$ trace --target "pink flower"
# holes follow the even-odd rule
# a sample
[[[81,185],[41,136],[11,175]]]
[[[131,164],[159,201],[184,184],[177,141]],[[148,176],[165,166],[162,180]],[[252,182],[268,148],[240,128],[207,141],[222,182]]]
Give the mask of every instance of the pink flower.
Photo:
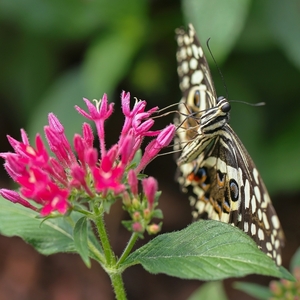
[[[4,167],[13,180],[20,185],[20,193],[0,188],[0,194],[5,198],[14,203],[18,203],[28,208],[39,211],[43,217],[56,212],[64,214],[70,209],[76,209],[74,203],[79,199],[85,198],[92,202],[95,197],[102,199],[109,194],[113,197],[121,193],[127,196],[127,204],[131,205],[130,197],[125,185],[126,178],[132,193],[136,198],[138,194],[138,182],[137,175],[157,154],[163,147],[169,144],[174,135],[175,127],[171,125],[161,131],[151,131],[154,121],[150,116],[159,109],[156,107],[146,111],[146,101],[136,101],[131,111],[130,106],[130,94],[122,92],[121,98],[123,111],[125,119],[118,143],[114,144],[109,150],[106,149],[104,124],[105,120],[109,118],[113,111],[113,104],[108,104],[106,93],[94,106],[89,100],[84,99],[89,112],[87,112],[75,105],[76,110],[82,115],[95,123],[100,144],[100,152],[93,147],[94,137],[90,124],[84,123],[82,129],[82,136],[75,133],[72,146],[67,139],[63,125],[53,113],[48,114],[48,125],[44,127],[45,135],[50,148],[56,157],[50,156],[40,134],[36,135],[35,146],[30,145],[25,131],[21,128],[21,141],[16,140],[8,135],[8,139],[15,152],[0,153],[0,157],[5,160]],[[148,209],[153,209],[155,193],[157,189],[157,184],[151,177],[143,182],[144,191],[148,202]],[[147,146],[139,166],[133,171],[132,161],[145,136],[157,137]]]
[[[120,142],[129,132],[129,130],[133,129],[136,136],[142,143],[142,138],[146,135],[150,135],[149,129],[153,126],[154,122],[152,119],[149,119],[152,114],[158,110],[158,107],[155,107],[146,112],[145,113],[146,101],[136,101],[133,107],[132,111],[130,111],[130,93],[126,93],[123,91],[121,95],[122,109],[124,116],[125,114],[125,119],[123,127],[121,133],[120,138]]]
[[[4,166],[13,179],[20,185],[20,194],[14,191],[1,189],[1,195],[5,198],[14,203],[18,203],[33,210],[39,210],[42,216],[47,215],[55,211],[65,214],[70,204],[68,199],[69,193],[68,180],[64,168],[66,160],[64,158],[59,162],[53,157],[50,158],[46,148],[40,136],[36,135],[36,147],[31,146],[28,141],[25,131],[21,129],[22,142],[18,142],[10,137],[8,137],[16,153],[2,153],[0,154],[5,160]],[[67,144],[63,134],[64,130],[56,117],[50,117],[52,124],[49,130],[53,134],[52,128],[57,131],[57,135],[61,141],[61,148]],[[31,199],[38,205],[36,206],[31,204],[25,199]],[[76,157],[72,152],[72,156]]]
[[[93,175],[95,182],[95,187],[97,192],[102,192],[105,194],[110,190],[112,190],[115,194],[119,194],[125,190],[125,186],[122,182],[122,176],[124,173],[124,169],[120,167],[116,167],[114,168],[107,168],[107,171],[101,168],[95,168],[93,171]],[[107,164],[106,159],[106,157],[104,157],[104,163],[102,163],[102,167],[106,165]]]
[[[68,203],[69,191],[66,189],[59,189],[55,184],[51,183],[49,183],[49,190],[47,194],[48,194],[45,202],[46,202],[40,212],[42,216],[46,216],[53,212],[53,211],[57,211],[62,214],[66,214],[68,207]]]
[[[108,105],[107,99],[107,95],[105,94],[104,94],[101,100],[98,101],[94,100],[96,103],[95,107],[88,99],[83,99],[85,102],[88,108],[89,112],[89,114],[76,105],[75,108],[77,111],[85,117],[95,122],[99,139],[100,144],[101,156],[103,156],[106,154],[105,141],[105,137],[104,124],[105,120],[109,118],[113,111],[113,108],[114,104],[112,103]]]
[[[136,101],[136,102],[131,112],[130,109],[130,92],[126,93],[123,91],[121,95],[122,109],[123,113],[125,117],[125,120],[122,131],[121,136],[126,136],[126,135],[132,126],[132,120],[134,116],[140,112],[144,111],[144,110],[146,106],[146,101]]]

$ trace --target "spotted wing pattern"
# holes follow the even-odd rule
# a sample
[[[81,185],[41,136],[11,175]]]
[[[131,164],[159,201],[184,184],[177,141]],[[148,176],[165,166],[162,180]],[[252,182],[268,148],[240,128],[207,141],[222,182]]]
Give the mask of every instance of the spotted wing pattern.
[[[223,97],[217,98],[209,68],[201,46],[193,26],[189,25],[188,31],[181,29],[176,29],[176,35],[178,46],[177,57],[180,86],[182,93],[182,98],[179,104],[179,114],[174,118],[178,128],[176,150],[181,147],[181,154],[177,161],[179,168],[179,174],[178,179],[183,191],[188,193],[190,202],[193,208],[193,219],[205,218],[218,220],[229,223],[238,227],[251,236],[261,250],[274,259],[277,265],[281,265],[281,250],[284,244],[284,235],[279,220],[271,202],[269,195],[259,173],[247,151],[229,124],[230,103]]]

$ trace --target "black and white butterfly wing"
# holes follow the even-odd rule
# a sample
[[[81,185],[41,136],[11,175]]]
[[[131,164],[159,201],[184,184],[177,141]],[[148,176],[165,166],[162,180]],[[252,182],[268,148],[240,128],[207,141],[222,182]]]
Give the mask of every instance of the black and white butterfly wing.
[[[204,218],[215,219],[235,225],[251,236],[262,250],[275,260],[276,264],[281,265],[281,248],[284,243],[283,231],[264,184],[251,158],[242,143],[228,123],[229,119],[230,103],[223,97],[217,99],[209,68],[199,41],[196,36],[193,26],[189,24],[189,29],[186,33],[182,28],[176,31],[177,35],[178,49],[177,56],[180,85],[183,94],[179,106],[179,117],[175,117],[175,122],[178,126],[178,145],[181,145],[181,155],[177,161],[180,172],[178,180],[183,190],[188,193],[190,202],[193,208],[193,219]]]
[[[182,98],[179,105],[180,115],[175,119],[175,123],[180,124],[184,131],[180,130],[178,132],[179,135],[184,132],[181,137],[180,140],[188,143],[197,133],[198,124],[197,120],[200,116],[202,111],[204,111],[208,108],[216,106],[216,94],[209,67],[202,48],[192,25],[190,25],[188,35],[183,28],[178,28],[176,31],[176,35],[178,46],[177,56],[179,81],[179,85],[182,92]],[[189,115],[196,117],[194,118],[185,118]]]

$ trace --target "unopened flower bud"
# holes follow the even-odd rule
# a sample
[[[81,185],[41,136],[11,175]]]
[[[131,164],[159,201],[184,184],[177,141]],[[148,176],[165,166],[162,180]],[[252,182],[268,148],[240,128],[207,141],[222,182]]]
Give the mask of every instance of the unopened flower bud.
[[[156,234],[161,230],[161,226],[157,224],[152,224],[148,226],[147,227],[147,232],[150,234]]]
[[[143,214],[145,220],[150,220],[151,216],[151,212],[149,208],[145,208],[147,209],[144,209]]]
[[[128,183],[130,187],[131,191],[134,196],[137,196],[138,192],[138,180],[136,175],[133,169],[131,169],[130,171],[129,169],[128,176]]]
[[[122,195],[122,201],[125,207],[130,207],[131,205],[131,199],[129,195],[125,190]]]
[[[138,199],[136,198],[135,197],[132,201],[132,204],[133,208],[137,209],[140,208],[140,203]]]
[[[282,289],[280,283],[277,281],[274,280],[270,282],[270,289],[272,293],[274,296],[278,296],[282,295]]]
[[[142,180],[143,189],[148,202],[148,207],[151,211],[152,210],[154,202],[155,202],[155,195],[158,189],[158,184],[156,180],[152,177],[149,177]]]
[[[133,232],[135,232],[142,233],[144,230],[143,226],[140,224],[142,223],[136,222],[132,224],[132,228]]]
[[[134,221],[138,221],[141,220],[141,214],[140,213],[136,211],[135,213],[134,211],[132,218]]]

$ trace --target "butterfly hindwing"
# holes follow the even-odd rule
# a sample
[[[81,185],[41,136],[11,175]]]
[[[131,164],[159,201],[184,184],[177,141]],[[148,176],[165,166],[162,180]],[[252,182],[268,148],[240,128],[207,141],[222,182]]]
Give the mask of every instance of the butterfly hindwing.
[[[193,212],[194,219],[205,218],[218,220],[235,225],[250,235],[261,249],[276,261],[277,265],[281,265],[281,248],[284,243],[284,236],[279,221],[264,184],[250,156],[238,137],[228,123],[229,119],[230,103],[223,97],[217,98],[209,68],[201,46],[192,25],[189,25],[189,30],[180,29],[176,30],[178,46],[177,56],[179,81],[182,94],[182,98],[179,104],[179,115],[174,119],[178,127],[176,144],[181,148],[181,155],[177,161],[180,172],[178,180],[183,190],[188,193]]]

